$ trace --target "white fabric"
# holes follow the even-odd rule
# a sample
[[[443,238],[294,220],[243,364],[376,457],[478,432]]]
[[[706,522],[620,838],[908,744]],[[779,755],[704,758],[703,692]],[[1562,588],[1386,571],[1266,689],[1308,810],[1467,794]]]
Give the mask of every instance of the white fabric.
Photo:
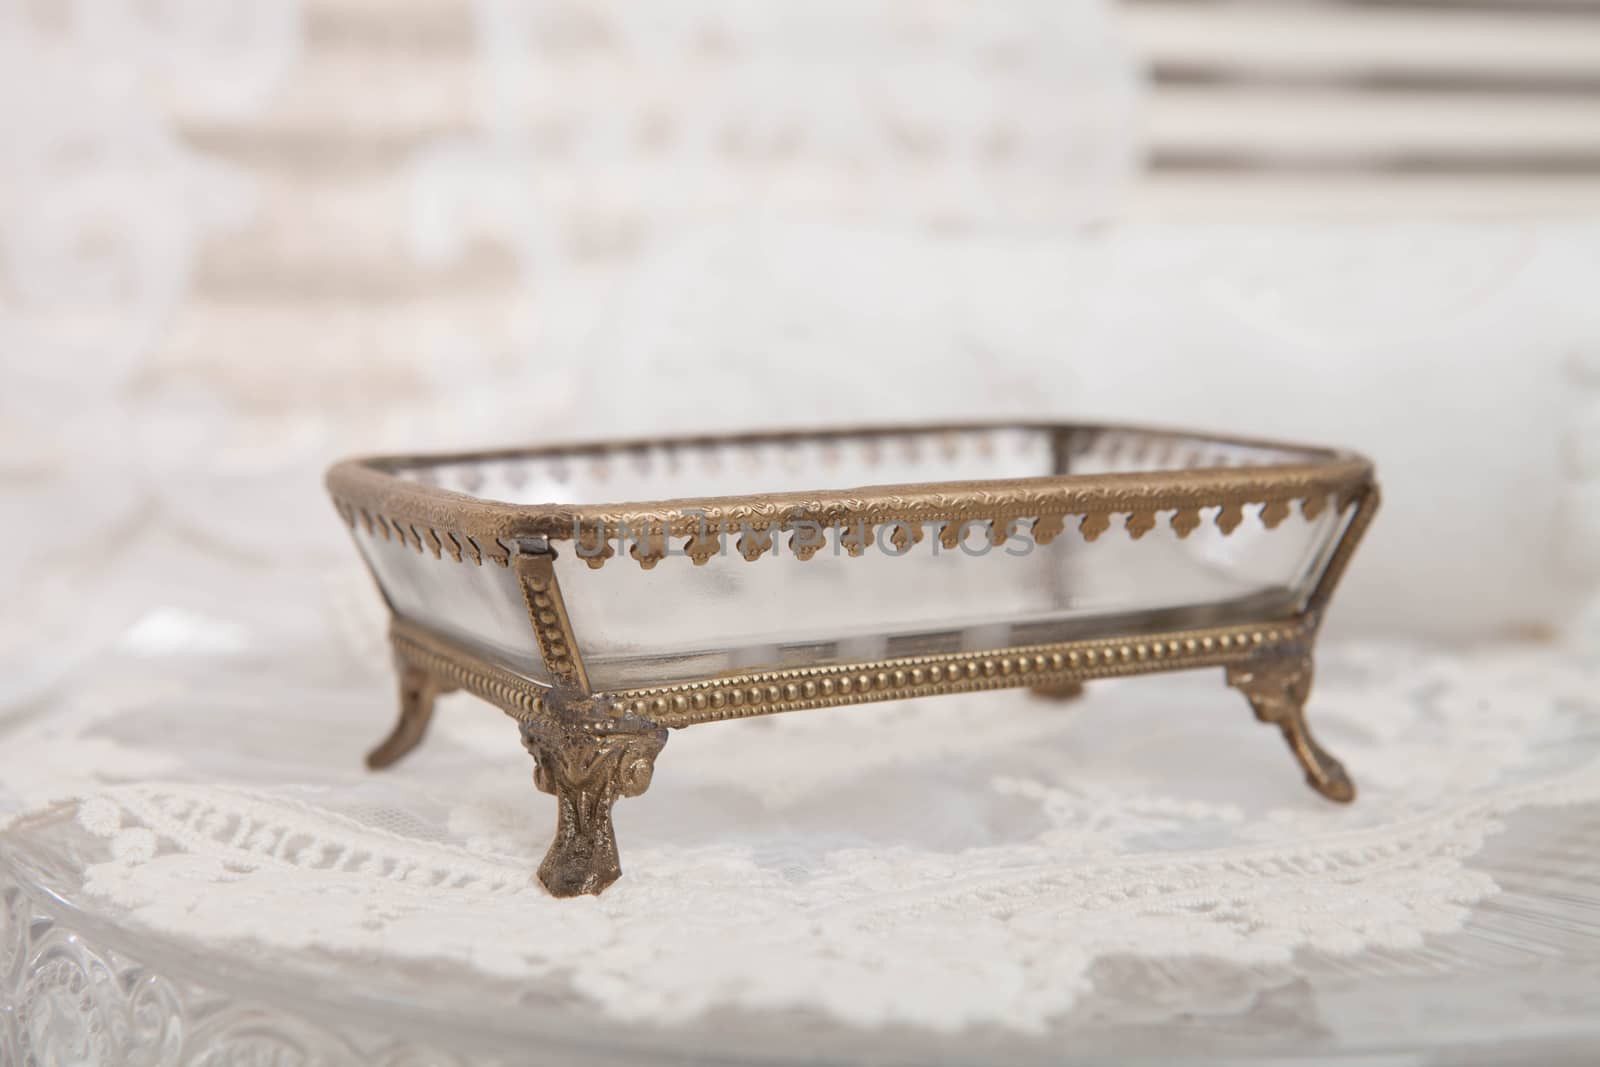
[[[1059,705],[1016,692],[802,714],[706,727],[673,735],[649,793],[616,808],[625,877],[599,899],[552,900],[531,879],[554,826],[554,801],[535,791],[511,721],[467,697],[445,700],[428,742],[403,765],[377,776],[359,770],[359,751],[387,726],[388,705],[377,692],[254,686],[243,695],[171,690],[172,667],[141,679],[137,660],[120,665],[116,682],[13,732],[0,755],[0,775],[18,812],[70,797],[82,826],[108,840],[110,858],[85,870],[87,898],[119,920],[240,954],[345,950],[397,961],[460,963],[488,976],[557,983],[606,1017],[682,1024],[718,1007],[811,1008],[863,1026],[902,1023],[948,1031],[979,1023],[1036,1032],[1093,990],[1093,964],[1119,954],[1285,964],[1301,949],[1332,956],[1422,948],[1425,936],[1455,932],[1498,886],[1470,860],[1509,812],[1600,799],[1600,743],[1592,730],[1600,672],[1554,650],[1482,648],[1469,658],[1389,645],[1347,645],[1326,654],[1312,718],[1324,742],[1348,762],[1363,792],[1355,806],[1333,806],[1307,790],[1275,731],[1259,725],[1214,672],[1097,683],[1082,703]]]

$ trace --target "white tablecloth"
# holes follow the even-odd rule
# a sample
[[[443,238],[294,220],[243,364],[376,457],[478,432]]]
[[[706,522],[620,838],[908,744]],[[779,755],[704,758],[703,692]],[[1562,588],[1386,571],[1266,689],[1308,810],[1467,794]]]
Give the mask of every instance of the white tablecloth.
[[[1529,1038],[1594,1039],[1585,1005],[1600,964],[1594,841],[1600,828],[1600,664],[1557,647],[1483,646],[1446,651],[1392,643],[1334,644],[1323,656],[1312,722],[1360,783],[1358,803],[1332,806],[1306,789],[1282,744],[1212,672],[1094,683],[1083,701],[1061,704],[1016,691],[800,714],[702,727],[673,735],[649,792],[616,808],[625,877],[600,898],[553,900],[531,878],[554,827],[554,802],[535,791],[511,721],[467,696],[446,699],[426,745],[396,769],[368,774],[359,759],[393,714],[387,678],[340,675],[324,646],[263,646],[237,631],[235,648],[196,655],[220,628],[177,613],[145,619],[103,660],[45,705],[8,718],[0,759],[12,938],[28,943],[5,971],[22,1048],[99,1048],[119,1031],[104,1020],[137,1010],[89,981],[81,953],[115,953],[172,984],[169,1009],[191,1055],[223,1039],[189,1019],[267,1004],[261,1031],[276,1041],[318,1015],[316,997],[360,1001],[311,1031],[333,1051],[427,1016],[423,1047],[498,1020],[471,1044],[488,1057],[512,1041],[574,1041],[595,1055],[633,1040],[658,1053],[723,1047],[751,1056],[914,1054],[937,1034],[974,1054],[1031,1057],[1062,1048],[1211,1052],[1224,1058],[1301,1049],[1348,1052]],[[82,937],[72,953],[30,942],[29,908]],[[1432,1016],[1442,1002],[1463,1014],[1481,998],[1495,1013],[1468,1023]],[[1196,1017],[1215,1032],[1190,1048]]]

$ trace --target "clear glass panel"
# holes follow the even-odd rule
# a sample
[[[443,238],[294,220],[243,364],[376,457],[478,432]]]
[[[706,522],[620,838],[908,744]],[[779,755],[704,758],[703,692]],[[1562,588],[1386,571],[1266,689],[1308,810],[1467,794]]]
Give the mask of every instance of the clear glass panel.
[[[1116,523],[1092,543],[1070,527],[1048,546],[1035,546],[1025,533],[997,547],[989,547],[981,529],[972,531],[964,547],[953,551],[940,546],[933,526],[902,556],[884,535],[859,558],[835,551],[833,543],[806,562],[793,557],[785,536],[778,551],[751,562],[741,558],[727,537],[727,552],[698,567],[686,558],[667,558],[648,571],[621,557],[594,571],[567,549],[556,565],[591,681],[599,688],[657,684],[737,670],[1021,646],[1091,636],[1282,617],[1299,609],[1347,517],[1326,510],[1312,522],[1295,515],[1270,531],[1252,513],[1230,536],[1221,535],[1213,509],[1201,513],[1203,525],[1183,540],[1161,514],[1157,527],[1135,541]]]
[[[536,680],[548,680],[536,643],[518,577],[512,569],[486,561],[482,565],[432,557],[431,552],[420,552],[396,539],[372,535],[358,524],[355,529],[356,540],[393,609],[401,616],[464,643]]]

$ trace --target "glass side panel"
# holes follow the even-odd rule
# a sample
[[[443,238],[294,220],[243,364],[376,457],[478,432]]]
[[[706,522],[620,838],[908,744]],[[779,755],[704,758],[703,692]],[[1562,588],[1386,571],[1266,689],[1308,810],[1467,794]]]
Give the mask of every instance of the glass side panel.
[[[726,553],[697,568],[686,558],[667,558],[648,571],[621,557],[593,571],[566,546],[556,566],[591,681],[598,688],[650,685],[734,671],[953,651],[976,651],[1111,634],[1282,617],[1299,609],[1348,516],[1326,510],[1312,522],[1295,513],[1274,530],[1267,530],[1250,508],[1242,525],[1226,537],[1214,526],[1214,509],[1201,512],[1203,525],[1183,540],[1169,526],[1170,511],[1138,541],[1116,525],[1091,543],[1070,528],[1048,545],[1037,546],[1025,534],[994,548],[974,529],[964,551],[943,549],[931,524],[920,542],[898,557],[885,538],[856,558],[828,547],[806,562],[795,558],[786,546],[751,563],[738,555],[729,537]]]
[[[420,552],[398,540],[369,534],[360,524],[354,529],[357,542],[393,609],[403,617],[463,643],[539,682],[548,681],[515,570],[486,561],[482,565],[432,557],[431,552]]]

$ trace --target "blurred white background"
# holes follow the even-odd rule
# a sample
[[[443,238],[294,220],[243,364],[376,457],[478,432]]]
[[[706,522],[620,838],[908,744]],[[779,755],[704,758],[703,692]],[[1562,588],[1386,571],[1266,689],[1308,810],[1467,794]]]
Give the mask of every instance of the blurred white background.
[[[7,603],[0,644],[23,690],[161,606],[259,624],[262,603],[237,596],[239,581],[361,581],[318,480],[340,454],[696,430],[1003,415],[1137,419],[1357,447],[1377,458],[1389,501],[1341,600],[1334,625],[1422,634],[1549,633],[1581,609],[1600,564],[1600,228],[1600,9],[1587,3],[1171,3],[875,1],[764,5],[715,0],[660,4],[435,0],[300,0],[278,4],[162,2],[0,4],[0,517],[14,541],[0,568]],[[302,601],[304,631],[329,586]]]

